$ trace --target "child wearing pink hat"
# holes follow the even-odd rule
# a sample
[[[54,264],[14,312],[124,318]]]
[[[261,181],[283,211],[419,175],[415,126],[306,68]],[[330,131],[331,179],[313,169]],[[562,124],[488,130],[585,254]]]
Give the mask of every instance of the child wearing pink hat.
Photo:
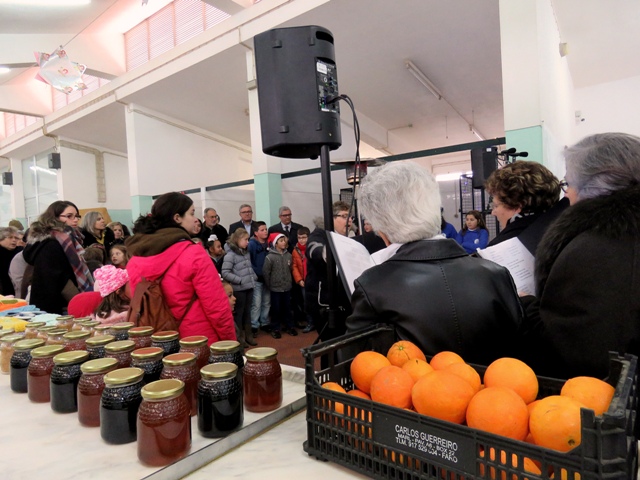
[[[128,289],[129,276],[127,270],[116,267],[112,265],[107,265],[95,270],[94,274],[95,282],[95,289],[100,292],[102,300],[94,312],[92,318],[99,321],[104,324],[112,324],[126,321],[128,316],[130,300]]]

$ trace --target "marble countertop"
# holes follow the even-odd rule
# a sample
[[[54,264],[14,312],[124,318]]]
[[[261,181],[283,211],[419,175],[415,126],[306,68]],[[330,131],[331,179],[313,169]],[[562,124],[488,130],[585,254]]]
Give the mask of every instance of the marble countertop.
[[[304,369],[282,365],[284,391],[283,406],[274,411],[260,414],[245,411],[243,428],[222,439],[209,439],[200,435],[197,429],[197,418],[192,416],[192,447],[189,455],[175,463],[161,469],[143,466],[137,459],[137,442],[121,445],[110,445],[101,440],[99,428],[87,428],[80,424],[76,413],[58,414],[52,411],[49,403],[38,404],[30,402],[26,394],[18,394],[11,391],[9,384],[9,375],[0,375],[0,478],[11,480],[45,478],[49,480],[101,479],[136,480],[143,479],[164,480],[181,478],[244,443],[299,411],[305,408]]]

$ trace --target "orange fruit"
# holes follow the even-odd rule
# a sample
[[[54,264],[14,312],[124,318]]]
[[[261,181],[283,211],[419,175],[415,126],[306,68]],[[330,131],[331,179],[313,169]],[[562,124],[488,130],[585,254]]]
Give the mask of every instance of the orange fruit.
[[[350,370],[351,377],[357,388],[366,393],[370,393],[370,389],[371,381],[377,372],[384,367],[389,366],[390,364],[389,360],[382,354],[372,351],[365,351],[357,354],[351,363]]]
[[[415,410],[419,413],[455,423],[462,424],[464,420],[467,407],[475,392],[468,382],[455,374],[442,370],[435,370],[417,381],[412,390],[412,400]]]
[[[527,457],[523,457],[520,467],[523,471],[537,475],[541,475],[541,471],[534,461]],[[497,463],[507,466],[506,456],[506,452],[502,450],[500,452],[500,461]],[[518,466],[518,458],[516,454],[512,454],[511,459],[511,467],[515,467]],[[492,466],[489,467],[490,479],[495,480],[496,478],[496,468]],[[495,449],[490,447],[489,452],[489,459],[495,462],[496,458]],[[506,480],[506,472],[500,471],[500,480]],[[480,467],[480,474],[484,475],[485,466],[481,462]],[[481,451],[479,457],[484,458],[485,456],[485,452]],[[517,479],[517,475],[513,474],[511,479],[516,480]],[[527,476],[522,478],[527,479]]]
[[[346,393],[345,389],[336,382],[326,382],[321,385],[323,389],[324,388],[342,393]],[[334,409],[337,413],[342,414],[344,413],[344,405],[338,402],[334,402]]]
[[[461,356],[454,352],[448,351],[442,351],[433,356],[433,357],[429,363],[435,370],[440,370],[444,368],[453,363],[465,363]]]
[[[361,398],[369,400],[371,400],[371,397],[367,394],[359,390],[355,389],[354,389],[347,392],[345,392],[349,395],[355,396]]]
[[[606,412],[613,397],[615,392],[615,388],[602,380],[592,377],[581,376],[570,379],[566,381],[561,390],[560,395],[572,398],[583,404],[588,408],[593,409],[596,415],[599,416]]]
[[[536,398],[538,393],[538,380],[533,370],[525,363],[515,358],[503,357],[492,362],[487,368],[484,375],[484,383],[486,387],[499,386],[511,388],[522,397],[526,404],[533,402]]]
[[[481,388],[481,378],[479,374],[471,365],[464,363],[452,363],[443,369],[461,377],[470,383],[470,384],[474,389],[477,393]]]
[[[414,383],[415,383],[410,374],[399,367],[391,365],[381,369],[374,377],[371,382],[371,387],[370,394],[373,401],[400,408],[410,408],[412,405],[411,394]]]
[[[402,367],[404,363],[411,359],[418,359],[426,361],[426,357],[419,347],[410,341],[402,340],[393,344],[386,355],[392,365]]]
[[[467,426],[510,438],[523,441],[528,433],[529,414],[527,406],[519,395],[511,389],[504,387],[487,387],[475,395],[469,403],[466,414]]]
[[[404,363],[401,368],[409,373],[415,382],[420,378],[434,370],[426,361],[419,359],[411,359]]]
[[[584,405],[570,397],[554,395],[540,399],[530,413],[529,428],[534,441],[536,445],[563,452],[567,452],[580,444],[581,440],[581,425],[580,410]]]

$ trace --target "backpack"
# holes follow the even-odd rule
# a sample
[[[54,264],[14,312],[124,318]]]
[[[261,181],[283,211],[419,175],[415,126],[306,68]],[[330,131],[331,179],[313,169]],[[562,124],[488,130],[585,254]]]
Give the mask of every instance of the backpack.
[[[161,288],[161,281],[171,265],[155,280],[150,281],[143,277],[136,287],[133,297],[130,304],[130,309],[127,321],[134,323],[135,326],[149,326],[153,327],[155,331],[173,330],[178,331],[180,324],[191,308],[196,298],[195,292],[183,315],[179,320],[174,317],[166,304]]]

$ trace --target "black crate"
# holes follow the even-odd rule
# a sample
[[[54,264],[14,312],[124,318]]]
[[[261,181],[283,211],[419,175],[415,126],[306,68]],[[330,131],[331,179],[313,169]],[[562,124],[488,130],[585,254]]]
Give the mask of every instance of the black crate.
[[[597,479],[635,479],[637,474],[638,402],[637,385],[637,356],[612,354],[609,381],[616,389],[609,410],[597,418],[592,410],[582,409],[582,444],[568,453],[562,453],[381,404],[320,387],[323,382],[334,381],[348,390],[354,388],[350,375],[350,365],[357,352],[372,349],[386,355],[395,338],[393,327],[378,325],[333,340],[304,349],[308,437],[304,444],[305,452],[322,460],[330,460],[373,478],[398,480],[429,479],[449,480],[474,478],[523,480],[546,479],[588,480]],[[539,376],[540,397],[559,393],[564,381]],[[525,458],[536,463],[542,472],[539,476],[524,469]],[[321,356],[328,367],[316,372],[313,366]],[[485,367],[476,367],[482,375]]]

